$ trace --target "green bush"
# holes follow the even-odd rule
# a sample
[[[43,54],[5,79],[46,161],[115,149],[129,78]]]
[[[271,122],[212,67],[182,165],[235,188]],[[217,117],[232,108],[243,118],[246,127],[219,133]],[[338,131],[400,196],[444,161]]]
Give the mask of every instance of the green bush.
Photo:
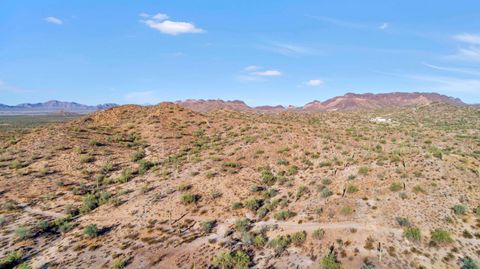
[[[124,169],[121,174],[117,179],[116,181],[119,183],[125,183],[129,181],[132,177],[132,171],[129,169]]]
[[[283,210],[285,211],[280,211],[275,213],[274,215],[274,219],[278,220],[282,220],[283,221],[288,219],[296,215],[294,214],[296,213],[286,210],[288,211]]]
[[[0,260],[0,268],[14,268],[15,265],[19,264],[22,259],[22,252],[18,251],[11,251],[6,256],[1,259]]]
[[[436,243],[441,244],[445,244],[453,242],[453,238],[452,240],[450,233],[448,231],[441,229],[436,229],[431,232],[431,240]]]
[[[273,238],[268,244],[269,247],[274,249],[276,253],[281,253],[286,249],[287,249],[291,242],[290,236],[289,236],[279,235],[281,236],[277,236],[274,240]]]
[[[354,193],[359,191],[358,187],[357,187],[354,185],[349,185],[346,190],[348,194],[349,193]]]
[[[136,162],[142,159],[146,156],[145,151],[143,149],[136,151],[132,156],[132,161],[135,162]]]
[[[258,248],[262,248],[266,245],[268,240],[265,236],[261,235],[256,235],[253,240],[253,245]]]
[[[407,218],[403,217],[397,217],[396,220],[399,225],[403,227],[407,227],[410,226],[410,222]]]
[[[400,191],[402,188],[402,184],[398,182],[394,182],[390,185],[389,189],[393,192]]]
[[[341,264],[340,263],[333,254],[330,254],[323,257],[320,262],[322,269],[339,269],[341,268]]]
[[[409,227],[405,228],[403,233],[406,238],[413,241],[420,241],[421,239],[421,231],[419,228],[411,226],[412,227]]]
[[[249,265],[251,260],[250,256],[244,252],[240,250],[236,250],[238,251],[230,252],[222,252],[220,253],[213,259],[212,264],[217,267],[221,269],[244,269],[248,268]]]
[[[462,215],[466,214],[467,210],[467,207],[465,205],[461,204],[458,204],[453,207],[453,209],[454,213],[458,215]]]
[[[304,231],[298,231],[300,232],[293,233],[291,236],[291,240],[293,244],[297,246],[301,245],[306,241],[307,233]]]
[[[263,169],[261,172],[261,176],[263,184],[270,186],[274,185],[277,179],[275,175],[269,170],[267,169]]]
[[[88,194],[83,197],[83,203],[81,207],[80,206],[80,211],[83,215],[84,214],[88,213],[98,207],[98,200],[96,196],[92,194]]]
[[[480,269],[480,265],[471,258],[469,257],[465,257],[461,259],[462,264],[461,269]]]
[[[31,235],[31,233],[29,229],[25,227],[21,226],[15,230],[15,236],[20,240],[24,240],[30,237]]]
[[[332,195],[333,194],[329,189],[325,187],[326,188],[323,188],[320,192],[322,197],[325,198],[326,198]]]
[[[99,230],[96,225],[97,224],[89,224],[84,228],[83,233],[87,236],[91,238],[97,237],[99,232]]]
[[[138,161],[139,167],[139,173],[142,174],[146,173],[147,171],[155,165],[153,162],[145,160],[141,159],[143,160]]]
[[[323,229],[316,229],[314,230],[312,235],[314,239],[320,240],[324,238],[325,232]]]
[[[216,220],[207,220],[209,221],[205,221],[201,223],[201,227],[204,232],[208,234],[209,233],[211,233],[216,224]]]
[[[235,225],[235,229],[240,232],[245,232],[249,230],[250,228],[250,220],[247,218],[244,218],[236,220]]]
[[[185,193],[181,195],[180,199],[183,204],[190,204],[198,202],[198,201],[200,198],[200,196],[195,194],[187,193]]]
[[[126,260],[122,258],[118,258],[113,261],[113,265],[112,268],[115,269],[122,269],[126,267],[127,265],[127,260]]]
[[[253,212],[255,212],[263,205],[263,201],[262,199],[250,198],[244,202],[245,207]]]
[[[361,175],[367,175],[369,172],[369,167],[365,166],[363,166],[359,168],[358,173]]]

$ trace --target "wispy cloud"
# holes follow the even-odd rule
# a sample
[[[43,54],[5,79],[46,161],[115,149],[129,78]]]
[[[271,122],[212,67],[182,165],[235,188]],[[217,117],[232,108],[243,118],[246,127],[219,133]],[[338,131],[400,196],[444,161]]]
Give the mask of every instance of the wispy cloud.
[[[379,29],[381,30],[385,30],[390,27],[389,23],[385,22],[379,26]]]
[[[304,84],[308,86],[315,87],[320,86],[324,84],[324,81],[319,79],[311,79],[313,80],[309,80],[304,83]]]
[[[191,33],[201,33],[206,32],[202,29],[197,27],[192,23],[188,22],[175,21],[169,20],[169,16],[162,13],[158,13],[152,16],[146,13],[142,13],[139,15],[142,19],[139,21],[142,23],[153,29],[160,31],[162,33],[170,35],[175,35]]]
[[[437,89],[445,92],[456,93],[460,92],[467,93],[476,93],[480,87],[480,80],[476,79],[464,79],[452,77],[442,76],[417,75],[406,75],[410,78],[415,80],[427,82],[432,83],[432,88],[437,90]]]
[[[62,25],[63,23],[64,22],[60,19],[56,17],[50,16],[43,19],[45,20],[45,21],[50,23],[58,25]]]
[[[257,46],[258,48],[279,54],[286,56],[305,55],[314,53],[314,50],[311,49],[297,44],[288,43],[280,42],[269,42],[266,44]]]
[[[319,16],[305,15],[308,17],[322,22],[336,26],[347,28],[359,29],[363,29],[368,28],[368,26],[364,24],[350,21],[333,18],[324,16]]]
[[[436,70],[451,72],[465,74],[467,75],[480,76],[480,71],[478,71],[466,68],[450,67],[440,66],[427,63],[421,63],[425,66]]]
[[[480,45],[480,35],[476,34],[465,33],[461,34],[460,34],[453,36],[453,40],[454,39],[461,42],[472,44]]]
[[[462,48],[458,49],[457,53],[447,56],[446,59],[457,60],[469,61],[473,61],[475,62],[480,61],[480,47],[478,46],[470,46],[466,48]]]

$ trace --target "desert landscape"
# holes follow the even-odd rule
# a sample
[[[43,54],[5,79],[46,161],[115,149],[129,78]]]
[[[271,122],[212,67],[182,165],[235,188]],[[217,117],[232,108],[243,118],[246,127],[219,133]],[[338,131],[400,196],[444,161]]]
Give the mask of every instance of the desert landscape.
[[[480,107],[463,104],[460,100],[429,94],[392,94],[385,99],[383,95],[347,95],[337,98],[337,107],[312,109],[311,105],[294,109],[233,109],[227,101],[192,101],[143,106],[132,105],[120,106],[34,127],[3,128],[0,154],[1,218],[1,268],[175,268],[476,268],[475,261],[480,254]],[[398,98],[397,105],[385,104],[383,100],[391,99]]]

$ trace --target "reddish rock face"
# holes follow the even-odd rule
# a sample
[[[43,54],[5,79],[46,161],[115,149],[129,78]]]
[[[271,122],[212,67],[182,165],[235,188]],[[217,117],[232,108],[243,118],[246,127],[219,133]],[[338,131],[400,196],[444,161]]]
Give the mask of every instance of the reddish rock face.
[[[411,106],[426,105],[437,102],[458,105],[465,105],[460,99],[434,93],[409,93],[395,92],[391,93],[374,94],[370,93],[362,94],[348,93],[342,96],[335,97],[322,102],[317,100],[307,103],[302,107],[296,108],[290,105],[288,108],[279,105],[275,106],[265,106],[251,107],[247,105],[242,101],[236,100],[232,101],[214,100],[193,100],[177,101],[176,104],[195,111],[205,112],[224,109],[229,110],[244,111],[280,112],[285,110],[312,111],[332,111],[345,110],[368,109],[375,109],[391,107],[404,107]]]

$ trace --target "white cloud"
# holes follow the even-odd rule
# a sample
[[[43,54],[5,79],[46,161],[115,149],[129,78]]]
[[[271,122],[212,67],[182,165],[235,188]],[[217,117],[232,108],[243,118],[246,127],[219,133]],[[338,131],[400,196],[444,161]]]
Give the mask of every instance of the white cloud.
[[[265,71],[260,71],[252,72],[251,74],[253,75],[267,77],[271,77],[280,76],[283,74],[280,71],[276,70],[263,70]]]
[[[262,67],[254,65],[251,65],[246,67],[245,66],[244,71],[249,72],[257,71],[258,70],[262,69]]]
[[[48,17],[47,16],[44,20],[47,22],[58,25],[62,25],[63,23],[64,22],[60,19],[52,16]]]
[[[385,23],[387,22],[384,23],[379,26],[379,29],[384,30],[388,28],[389,27],[389,23]]]
[[[139,21],[151,28],[159,31],[165,34],[174,35],[184,34],[189,33],[201,33],[205,32],[203,29],[196,27],[193,23],[168,20],[169,16],[163,13],[159,13],[151,17],[147,13],[143,13],[139,15],[144,18],[150,18],[145,20],[141,20]],[[145,15],[147,16],[142,16],[142,14]]]
[[[139,14],[139,16],[143,18],[147,18],[151,16],[147,13],[143,13],[145,12]]]
[[[471,44],[475,44],[480,45],[480,35],[465,33],[454,36],[453,38],[458,41]]]
[[[323,81],[319,79],[312,79],[314,80],[309,80],[304,83],[308,86],[316,87],[314,86],[320,86],[324,84],[324,81]]]

